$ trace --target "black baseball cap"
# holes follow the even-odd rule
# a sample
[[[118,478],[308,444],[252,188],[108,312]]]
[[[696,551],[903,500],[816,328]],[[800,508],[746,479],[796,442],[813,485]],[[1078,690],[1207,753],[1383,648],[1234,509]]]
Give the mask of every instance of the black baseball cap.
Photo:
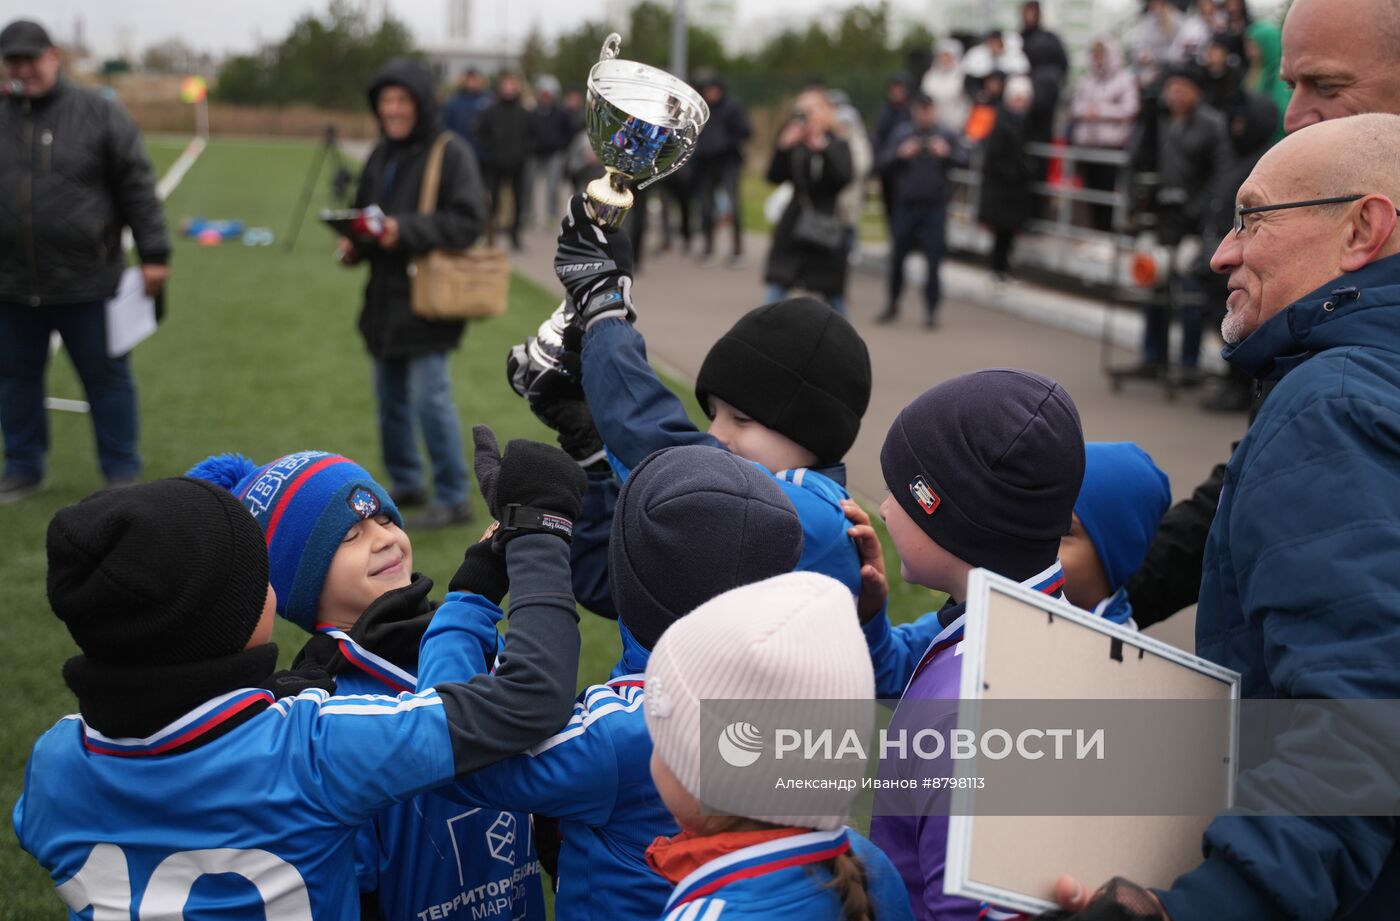
[[[54,46],[46,30],[40,24],[27,20],[16,20],[5,27],[0,33],[0,57],[34,57]]]

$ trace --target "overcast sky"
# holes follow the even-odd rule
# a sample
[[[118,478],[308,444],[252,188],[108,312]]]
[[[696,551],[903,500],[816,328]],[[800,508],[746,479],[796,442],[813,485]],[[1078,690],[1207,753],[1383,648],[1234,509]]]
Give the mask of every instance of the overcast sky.
[[[0,24],[19,17],[40,19],[60,42],[71,40],[78,17],[83,18],[88,44],[102,57],[139,52],[147,46],[177,36],[196,49],[218,53],[248,51],[261,43],[283,38],[296,18],[309,11],[325,11],[330,0],[0,0]],[[473,31],[477,41],[517,43],[536,25],[548,38],[569,30],[588,19],[601,19],[608,8],[620,5],[620,0],[473,0]],[[433,42],[445,32],[447,0],[369,0],[377,5],[386,1],[389,9],[412,28],[419,41]],[[853,5],[860,0],[734,0],[740,21],[803,14]],[[940,0],[890,0],[893,8],[918,15]],[[1280,0],[1254,0],[1251,6],[1275,6]],[[1127,7],[1136,0],[1114,0]],[[1001,0],[1011,10],[1016,0]]]
[[[88,43],[103,57],[127,50],[139,52],[143,47],[177,35],[196,48],[216,52],[249,50],[259,42],[283,37],[293,22],[305,12],[326,10],[327,0],[93,0],[0,0],[0,23],[24,16],[40,19],[59,41],[70,40],[77,16],[83,17]],[[505,38],[519,41],[536,23],[547,36],[567,31],[590,18],[601,18],[605,0],[477,0],[473,4],[473,28],[477,35],[490,41]],[[446,0],[387,0],[392,13],[409,24],[420,40],[431,40],[441,33],[446,23]],[[766,12],[793,12],[830,5],[822,0],[737,0],[741,16]],[[896,0],[896,4],[918,9],[928,0]]]

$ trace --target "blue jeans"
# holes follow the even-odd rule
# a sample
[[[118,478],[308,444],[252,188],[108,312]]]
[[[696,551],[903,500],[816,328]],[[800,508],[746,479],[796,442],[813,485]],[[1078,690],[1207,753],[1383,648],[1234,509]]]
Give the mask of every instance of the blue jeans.
[[[138,417],[135,384],[127,355],[111,358],[107,353],[105,301],[83,304],[34,307],[0,303],[0,424],[4,437],[6,475],[38,479],[44,474],[49,438],[45,405],[45,378],[51,333],[57,330],[85,390],[90,409],[101,471],[107,479],[138,476],[142,466],[138,450]]]
[[[888,281],[888,309],[892,312],[897,311],[904,284],[904,264],[908,255],[917,249],[925,256],[927,263],[927,278],[925,286],[926,315],[934,317],[941,300],[940,267],[945,252],[947,212],[946,208],[896,206],[891,213],[892,237]]]
[[[844,296],[839,294],[833,295],[821,294],[820,298],[826,301],[830,307],[843,316],[847,316],[847,308]],[[779,284],[770,284],[767,290],[766,303],[773,303],[785,299],[788,295],[788,290]]]
[[[452,395],[448,353],[436,352],[400,359],[377,360],[374,364],[383,460],[394,488],[399,491],[420,490],[423,485],[423,466],[417,443],[417,429],[421,429],[431,461],[434,490],[433,504],[454,505],[466,502],[469,480],[460,424]]]

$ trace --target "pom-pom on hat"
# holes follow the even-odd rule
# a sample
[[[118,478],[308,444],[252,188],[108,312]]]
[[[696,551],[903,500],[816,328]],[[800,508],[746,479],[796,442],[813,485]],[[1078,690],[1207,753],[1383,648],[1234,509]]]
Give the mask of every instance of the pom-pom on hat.
[[[197,662],[235,654],[244,649],[261,617],[267,596],[268,562],[261,532],[247,511],[226,492],[198,479],[176,478],[105,490],[56,512],[47,531],[47,591],[51,607],[89,659],[109,664],[165,666]]]
[[[316,450],[286,455],[260,467],[242,455],[230,454],[212,456],[193,468],[188,475],[225,488],[250,511],[264,533],[269,558],[271,582],[277,596],[278,613],[310,632],[315,628],[317,609],[328,570],[346,532],[359,521],[387,513],[402,528],[402,517],[387,492],[364,468],[344,457]]]
[[[797,817],[770,813],[757,807],[753,788],[737,789],[718,782],[702,790],[702,745],[716,745],[716,738],[702,739],[701,702],[707,700],[873,701],[875,691],[872,667],[849,588],[822,574],[804,572],[784,574],[720,594],[673,624],[654,647],[646,671],[645,717],[655,752],[685,790],[711,809],[767,822],[830,830],[846,824],[849,809],[838,815]]]
[[[795,508],[771,476],[753,463],[714,446],[674,446],[651,454],[633,469],[617,500],[609,545],[610,589],[623,626],[645,647],[651,649],[670,624],[709,599],[732,588],[793,570],[802,555],[803,530]]]
[[[892,496],[932,541],[967,563],[1020,581],[1029,578],[1056,562],[1061,537],[1067,533],[1083,479],[1085,460],[1083,436],[1077,409],[1066,391],[1054,381],[1033,372],[1014,369],[989,369],[955,377],[924,392],[900,412],[887,434],[881,453],[882,472]]]
[[[795,297],[754,309],[742,317],[708,352],[697,377],[696,394],[702,408],[709,412],[709,396],[717,397],[816,455],[819,465],[838,463],[852,446],[871,397],[872,375],[868,348],[850,322],[822,302],[810,297]]]
[[[1137,444],[1129,442],[1091,442],[1086,445],[1086,466],[1083,485],[1074,509],[1097,554],[1112,592],[1122,588],[1140,569],[1171,499],[1169,478]]]

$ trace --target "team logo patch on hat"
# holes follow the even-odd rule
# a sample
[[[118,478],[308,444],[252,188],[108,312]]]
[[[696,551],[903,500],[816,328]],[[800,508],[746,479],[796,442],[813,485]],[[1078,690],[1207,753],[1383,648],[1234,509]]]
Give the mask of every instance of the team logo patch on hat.
[[[368,519],[379,514],[381,510],[381,505],[377,496],[370,490],[362,486],[356,486],[351,492],[347,500],[350,509],[362,520]]]
[[[922,476],[918,476],[910,484],[909,488],[912,496],[927,515],[932,515],[941,503],[940,497],[935,494]]]

